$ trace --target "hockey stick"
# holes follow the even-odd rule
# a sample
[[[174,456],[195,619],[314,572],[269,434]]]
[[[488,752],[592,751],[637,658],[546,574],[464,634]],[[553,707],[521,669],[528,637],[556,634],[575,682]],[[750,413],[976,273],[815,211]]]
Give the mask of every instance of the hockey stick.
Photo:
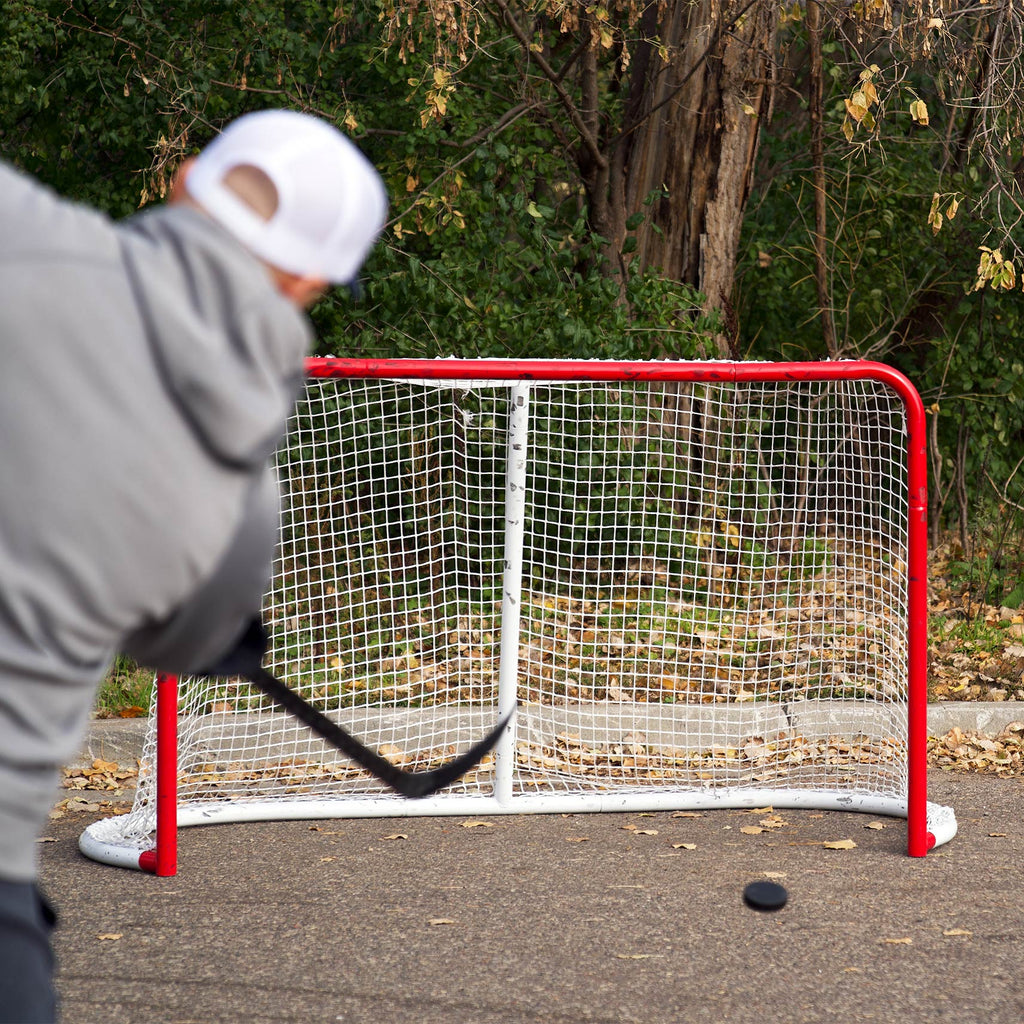
[[[261,667],[248,666],[245,672],[247,680],[279,705],[363,768],[401,795],[412,798],[425,797],[456,781],[477,765],[496,743],[515,711],[510,711],[489,734],[459,756],[435,769],[419,772],[402,770],[362,743],[311,705],[301,696]]]

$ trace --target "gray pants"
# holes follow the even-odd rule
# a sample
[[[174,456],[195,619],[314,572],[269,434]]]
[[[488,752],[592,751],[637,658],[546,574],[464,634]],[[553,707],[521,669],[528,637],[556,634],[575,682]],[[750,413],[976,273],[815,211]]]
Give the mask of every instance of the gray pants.
[[[0,1024],[53,1024],[57,1016],[57,1002],[53,983],[54,959],[49,939],[57,918],[48,901],[33,883],[0,881]]]

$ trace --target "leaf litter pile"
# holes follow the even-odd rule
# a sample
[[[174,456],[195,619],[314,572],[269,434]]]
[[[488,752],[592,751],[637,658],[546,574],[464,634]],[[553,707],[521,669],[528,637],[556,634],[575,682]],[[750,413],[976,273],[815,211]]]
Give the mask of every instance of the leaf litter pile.
[[[1002,776],[1024,777],[1024,720],[1011,722],[997,734],[952,729],[944,735],[928,739],[929,764],[945,771],[990,773]],[[729,748],[707,751],[703,756],[681,755],[674,765],[672,757],[649,755],[641,744],[626,741],[610,750],[589,750],[566,735],[559,738],[563,762],[567,756],[581,764],[614,769],[617,764],[627,768],[644,765],[655,774],[686,763],[697,778],[715,766],[713,762],[731,763],[805,756],[797,745],[777,746],[753,740],[742,750]],[[129,809],[139,768],[96,759],[89,767],[65,767],[62,787],[69,793],[56,804],[50,817],[76,812],[118,814]],[[307,792],[318,783],[356,780],[361,773],[344,765],[329,770],[324,764],[296,763],[276,766],[275,779],[289,778],[293,793]],[[858,750],[854,744],[834,738],[816,743],[808,754],[822,757],[877,756],[877,752]],[[402,766],[419,769],[432,766],[429,762],[416,763],[396,749],[383,749],[383,754]],[[211,771],[202,782],[212,790],[225,780],[225,774],[236,774],[235,782],[245,778],[246,772],[226,773]],[[544,759],[543,751],[526,752],[526,759]],[[447,759],[453,751],[438,751],[437,761]],[[490,764],[489,756],[477,771],[485,774]]]
[[[565,730],[550,745],[520,742],[517,753],[525,772],[563,769],[597,778],[641,774],[649,779],[696,783],[743,768],[755,782],[803,763],[892,762],[899,751],[877,741],[832,736],[812,741],[798,735],[772,737],[750,736],[735,746],[686,751],[657,748],[630,734],[612,744],[589,744]],[[1024,702],[1024,617],[1020,610],[975,604],[951,591],[943,577],[941,560],[935,560],[930,582],[929,692],[932,700]],[[572,671],[573,639],[578,650],[593,640],[587,631],[596,609],[584,601],[579,607],[547,601],[548,611],[554,611],[561,638],[536,633],[525,641],[521,656],[529,688],[550,689],[552,677],[560,678],[562,697],[586,697],[613,702],[658,699],[743,702],[748,697],[728,668],[739,663],[726,652],[714,652],[711,633],[698,637],[720,683],[712,694],[687,694],[669,665],[659,662],[651,671],[653,686],[646,694],[619,685],[630,673],[615,671],[626,662],[646,661],[665,636],[652,635],[629,643],[625,633],[612,634],[610,645],[594,653],[607,687],[582,694],[581,673]],[[454,689],[460,698],[480,700],[497,686],[490,673],[495,634],[486,618],[462,623],[447,638],[447,657],[409,646],[391,667],[397,691],[419,690],[419,697],[446,699],[441,691]],[[1024,777],[1024,706],[1019,717],[995,733],[954,729],[928,740],[929,763],[945,771],[979,772]],[[64,768],[63,788],[70,793],[55,806],[54,814],[126,810],[139,768],[97,759],[90,765]],[[322,785],[361,779],[363,774],[343,762],[331,764],[295,760],[274,766],[275,781],[296,794]],[[419,771],[434,767],[457,752],[448,747],[410,755],[391,743],[380,752],[401,767]],[[211,766],[198,784],[214,792],[220,783],[244,781],[246,770]],[[486,775],[493,763],[489,756],[466,782],[472,784]],[[227,712],[231,703],[210,708]]]

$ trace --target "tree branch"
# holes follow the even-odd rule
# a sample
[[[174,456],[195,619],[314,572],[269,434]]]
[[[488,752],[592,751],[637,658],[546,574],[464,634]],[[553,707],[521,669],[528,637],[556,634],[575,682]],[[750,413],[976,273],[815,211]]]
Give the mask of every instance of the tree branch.
[[[529,38],[514,16],[505,0],[496,0],[496,4],[509,27],[530,59],[538,66],[545,77],[552,85],[573,125],[579,133],[585,148],[594,162],[601,168],[607,167],[607,159],[600,149],[595,135],[590,131],[577,107],[562,84],[562,75],[555,71],[542,54],[531,50]],[[576,53],[569,59],[576,60]]]

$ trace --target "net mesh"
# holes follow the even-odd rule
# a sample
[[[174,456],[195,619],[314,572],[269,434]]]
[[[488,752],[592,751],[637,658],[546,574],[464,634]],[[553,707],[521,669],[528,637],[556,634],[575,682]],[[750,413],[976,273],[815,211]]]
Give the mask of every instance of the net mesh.
[[[506,578],[509,438],[516,383],[324,379],[310,381],[278,460],[284,507],[280,549],[264,613],[274,643],[267,667],[328,714],[403,768],[431,768],[477,740],[496,720],[500,686],[513,687],[519,704],[508,767],[514,811],[535,795],[660,791],[685,794],[733,788],[904,796],[907,782],[907,485],[905,415],[900,397],[873,380],[766,383],[538,382],[529,383],[521,580]],[[226,802],[389,799],[380,786],[239,680],[182,680],[179,711],[179,806]],[[118,826],[126,841],[141,843],[152,828],[154,735],[150,736],[133,813]],[[497,781],[490,757],[446,794],[491,794]],[[500,665],[502,637],[518,620],[515,665]]]

